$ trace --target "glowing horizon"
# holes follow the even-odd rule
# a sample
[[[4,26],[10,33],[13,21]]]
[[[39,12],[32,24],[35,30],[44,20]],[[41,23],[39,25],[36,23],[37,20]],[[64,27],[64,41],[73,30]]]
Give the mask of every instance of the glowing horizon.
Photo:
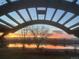
[[[73,38],[72,35],[64,34],[56,33],[52,33],[54,34],[47,34],[47,38],[52,38],[63,39],[64,38],[69,39]],[[15,34],[11,33],[8,35],[4,37],[7,38],[21,38],[26,37],[24,38],[30,37],[31,38],[36,37],[34,35],[30,33],[24,35],[26,36],[23,36],[23,34]],[[44,37],[43,36],[39,35],[36,35],[40,38],[40,37]]]
[[[31,26],[25,27],[17,31],[17,32],[14,33],[11,33],[6,36],[5,36],[6,38],[17,38],[17,37],[20,38],[20,37],[24,37],[25,36],[27,38],[27,37],[30,37],[30,38],[36,37],[34,35],[35,34],[37,37],[44,37],[45,34],[47,38],[57,38],[57,39],[63,39],[63,38],[70,39],[75,37],[74,35],[69,34],[64,31],[61,29],[54,26],[46,25],[44,24],[31,25]],[[47,34],[46,32],[44,32],[45,30],[48,30]],[[41,35],[40,33],[44,34],[44,35]],[[43,31],[44,33],[42,33]],[[30,29],[32,29],[30,30]],[[33,30],[31,31],[31,30]],[[32,32],[32,31],[34,31]],[[33,33],[34,32],[34,33]]]

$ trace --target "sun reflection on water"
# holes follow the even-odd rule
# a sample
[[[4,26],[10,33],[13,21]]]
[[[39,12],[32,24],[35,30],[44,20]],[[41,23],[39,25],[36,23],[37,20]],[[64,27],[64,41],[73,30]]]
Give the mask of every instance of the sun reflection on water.
[[[60,46],[48,45],[40,45],[39,48],[43,48],[50,49],[74,49],[74,47],[72,46]],[[15,44],[8,44],[7,47],[10,48],[22,48],[23,46],[23,44],[19,43]],[[27,44],[24,44],[24,47],[27,48],[37,48],[37,45],[35,44],[29,44],[31,45]]]

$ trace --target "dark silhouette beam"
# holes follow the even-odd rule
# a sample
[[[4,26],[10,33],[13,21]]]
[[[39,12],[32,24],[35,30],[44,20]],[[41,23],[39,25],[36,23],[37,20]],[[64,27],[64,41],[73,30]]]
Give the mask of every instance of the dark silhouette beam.
[[[9,26],[14,28],[12,25],[1,19],[0,20],[1,22]]]
[[[44,20],[46,19],[47,8],[46,8],[45,12],[46,11],[45,13]]]
[[[16,11],[22,20],[26,23],[25,19],[24,19],[18,11]]]
[[[21,23],[18,22],[13,18],[9,15],[7,14],[6,16],[8,17],[13,21],[19,25]]]
[[[10,0],[5,0],[9,3],[11,3]]]
[[[54,12],[54,14],[52,16],[51,21],[52,21],[57,11],[57,8]]]
[[[79,27],[78,30],[73,30],[70,32],[79,38]]]
[[[66,24],[76,17],[78,15],[75,15],[72,17],[63,24],[64,26]]]
[[[8,27],[1,24],[0,25],[0,32],[6,32],[10,30],[11,28]]]
[[[70,27],[68,28],[72,28],[78,25],[79,25],[79,23],[75,23],[77,24],[73,25]]]
[[[79,30],[79,27],[75,28],[77,29],[73,29],[75,30]]]
[[[32,18],[28,10],[26,10],[31,20],[32,22]]]
[[[15,32],[20,29],[30,25],[37,24],[47,24],[53,26],[55,26],[67,32],[68,33],[70,33],[69,29],[65,27],[64,26],[59,24],[55,22],[53,22],[49,20],[32,20],[34,21],[29,21],[26,23],[21,24],[18,26],[17,26],[14,28],[13,29],[11,32]]]
[[[9,33],[5,32],[0,36],[0,40],[1,39],[6,35]]]
[[[65,16],[67,12],[65,12],[60,18],[57,22],[58,22]]]
[[[36,7],[37,19],[38,21],[38,12],[37,11],[38,11]]]
[[[78,0],[74,0],[73,4],[74,3],[75,5]]]

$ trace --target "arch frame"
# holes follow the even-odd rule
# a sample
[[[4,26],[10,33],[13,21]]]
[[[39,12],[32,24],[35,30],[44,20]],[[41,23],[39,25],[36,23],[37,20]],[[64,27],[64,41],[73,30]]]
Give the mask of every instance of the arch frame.
[[[10,12],[19,10],[25,8],[38,7],[43,7],[50,8],[54,8],[64,10],[67,12],[69,12],[73,13],[77,15],[79,15],[79,6],[77,4],[68,2],[62,0],[58,1],[60,0],[52,0],[54,1],[50,0],[51,1],[45,0],[33,0],[35,1],[31,0],[23,0],[21,1],[16,2],[12,3],[9,3],[2,6],[0,6],[0,16],[1,16]],[[68,33],[74,34],[76,32],[74,32],[71,30],[70,30],[62,25],[54,22],[53,23],[50,21],[41,21],[43,22],[38,21],[34,21],[32,22],[27,22],[27,25],[26,23],[20,24],[20,25],[13,28],[14,29],[10,29],[7,31],[7,33],[11,32],[9,31],[14,32],[22,28],[22,26],[25,27],[25,26],[35,24],[35,23],[38,24],[38,23],[42,24],[42,23],[55,26],[57,26],[57,27],[62,29]],[[46,22],[47,23],[45,23],[45,22]],[[32,24],[30,24],[30,23],[31,23]],[[49,23],[50,23],[51,24],[49,24]],[[5,33],[6,33],[6,32],[5,32]]]
[[[54,26],[63,30],[68,33],[70,33],[70,32],[69,28],[65,27],[62,25],[53,21],[45,20],[31,20],[33,21],[28,21],[22,24],[19,24],[21,25],[14,27],[16,28],[11,29],[10,33],[11,32],[16,32],[16,31],[21,29],[22,28],[32,25],[37,24],[45,24],[49,25]]]
[[[79,6],[77,4],[69,3],[71,2],[66,2],[62,0],[58,1],[59,0],[54,1],[56,0],[52,1],[44,0],[34,0],[36,1],[28,0],[23,0],[21,1],[16,2],[12,3],[9,3],[4,5],[0,7],[0,16],[8,13],[13,11],[18,10],[25,8],[38,7],[46,7],[55,8],[67,11],[68,12],[75,13],[73,14],[79,15],[78,11],[79,13]],[[76,10],[76,11],[75,12],[75,10]]]

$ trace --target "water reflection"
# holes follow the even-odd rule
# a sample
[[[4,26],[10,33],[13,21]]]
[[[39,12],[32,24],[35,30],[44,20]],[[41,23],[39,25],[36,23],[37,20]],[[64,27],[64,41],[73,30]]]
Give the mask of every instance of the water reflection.
[[[75,49],[75,47],[71,46],[61,46],[49,45],[40,45],[39,48],[43,48],[50,49]],[[23,44],[19,43],[15,43],[17,44],[14,43],[12,44],[8,44],[7,47],[10,48],[22,48],[23,46]],[[27,44],[24,44],[24,47],[27,48],[37,48],[37,45],[35,44],[29,44],[31,45]]]

